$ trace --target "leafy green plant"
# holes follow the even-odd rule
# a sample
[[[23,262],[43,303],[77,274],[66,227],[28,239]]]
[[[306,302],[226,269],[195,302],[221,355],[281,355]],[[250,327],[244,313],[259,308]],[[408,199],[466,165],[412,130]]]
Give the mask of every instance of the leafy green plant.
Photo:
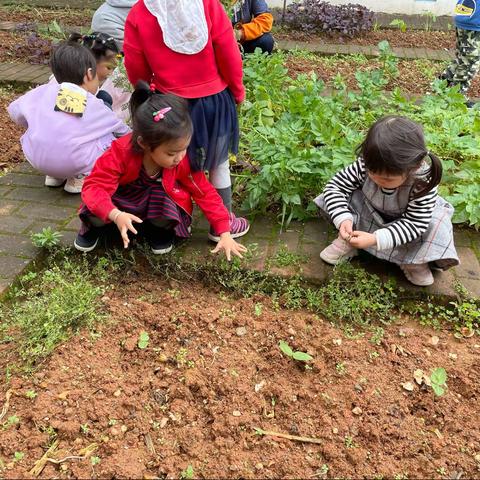
[[[26,398],[30,399],[34,399],[39,395],[34,390],[28,390],[25,394]]]
[[[46,25],[40,25],[38,28],[38,32],[40,36],[48,40],[55,41],[62,41],[68,39],[68,35],[66,32],[59,24],[55,19]]]
[[[60,232],[55,231],[50,227],[44,227],[41,232],[32,234],[31,236],[32,242],[36,247],[40,248],[44,248],[48,250],[52,249],[58,245],[62,236]]]
[[[24,453],[19,451],[15,451],[14,456],[14,462],[18,462],[22,460],[23,459],[25,455]]]
[[[436,396],[441,396],[444,394],[447,387],[446,380],[447,382],[447,371],[443,368],[436,368],[431,372],[430,379],[432,388]]]
[[[237,181],[243,192],[243,207],[258,214],[274,211],[282,224],[288,224],[292,219],[303,220],[317,215],[317,210],[311,201],[335,173],[355,159],[355,148],[363,139],[368,128],[376,119],[393,111],[411,118],[424,126],[428,147],[444,160],[444,176],[441,186],[441,194],[455,206],[454,222],[480,226],[480,190],[476,187],[480,180],[480,109],[466,109],[464,98],[456,87],[448,88],[445,81],[435,80],[432,85],[432,94],[426,95],[420,100],[406,97],[400,90],[386,91],[389,81],[398,75],[398,61],[387,42],[380,42],[379,47],[381,68],[356,72],[357,91],[349,91],[341,75],[335,78],[333,91],[327,96],[323,95],[325,84],[314,75],[300,75],[295,79],[289,77],[285,67],[287,55],[281,52],[268,56],[253,53],[246,58],[244,71],[247,96],[240,114],[242,135],[239,159],[255,167],[244,171]]]
[[[313,357],[308,354],[304,352],[298,351],[293,351],[291,347],[285,341],[281,340],[279,342],[279,347],[282,352],[287,356],[297,361],[306,362],[313,360]]]
[[[148,346],[150,338],[148,333],[144,331],[142,331],[139,336],[138,340],[137,345],[139,349],[144,349]]]
[[[433,24],[435,23],[437,18],[435,14],[433,12],[427,11],[422,14],[425,18],[425,22],[424,27],[426,32],[429,32],[432,28]]]
[[[391,21],[389,25],[391,26],[398,27],[399,30],[403,33],[405,33],[407,30],[407,25],[405,21],[401,19],[395,19]]]
[[[190,480],[194,478],[194,470],[192,466],[193,465],[188,465],[187,468],[180,473],[180,479],[185,480]]]
[[[91,459],[91,464],[92,466],[96,466],[96,465],[100,464],[101,460],[101,458],[97,456],[92,456]]]

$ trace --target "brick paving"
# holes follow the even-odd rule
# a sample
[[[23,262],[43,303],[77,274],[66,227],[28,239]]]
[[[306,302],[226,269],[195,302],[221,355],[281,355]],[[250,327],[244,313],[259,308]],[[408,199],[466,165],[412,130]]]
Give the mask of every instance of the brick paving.
[[[33,245],[30,236],[48,226],[62,234],[61,244],[71,246],[79,226],[79,221],[76,212],[80,202],[80,196],[68,194],[61,188],[48,188],[44,186],[44,176],[32,169],[29,164],[25,163],[0,179],[0,295],[5,292],[18,276],[42,255],[42,251]],[[253,221],[251,232],[243,239],[252,251],[251,257],[244,263],[245,267],[275,275],[290,277],[299,274],[314,286],[326,282],[333,269],[321,261],[319,253],[336,235],[332,227],[320,219],[302,223],[294,222],[284,231],[280,231],[280,227],[272,218],[260,217]],[[480,298],[480,237],[471,230],[456,230],[456,242],[463,265],[447,272],[435,272],[436,280],[434,286],[423,289],[414,287],[405,281],[399,269],[385,262],[380,262],[366,255],[353,261],[386,279],[392,275],[413,297],[429,293],[451,299],[455,298],[455,285],[458,281],[476,298]],[[212,244],[207,241],[208,225],[203,217],[194,222],[193,238],[180,249],[181,256],[185,262],[197,262],[209,257]],[[288,266],[282,266],[282,260],[287,252],[291,258]]]

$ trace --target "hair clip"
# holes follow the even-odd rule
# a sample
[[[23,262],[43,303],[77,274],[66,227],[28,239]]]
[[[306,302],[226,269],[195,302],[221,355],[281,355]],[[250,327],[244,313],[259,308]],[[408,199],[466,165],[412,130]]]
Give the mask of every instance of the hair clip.
[[[161,120],[165,118],[165,114],[169,112],[172,108],[170,107],[166,107],[162,109],[153,113],[153,119],[155,122],[159,122]]]

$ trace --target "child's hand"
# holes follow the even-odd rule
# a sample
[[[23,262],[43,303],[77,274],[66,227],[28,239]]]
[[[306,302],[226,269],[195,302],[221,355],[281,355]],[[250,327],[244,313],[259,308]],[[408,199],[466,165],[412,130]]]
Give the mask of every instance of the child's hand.
[[[339,230],[340,235],[344,240],[349,241],[353,232],[353,222],[350,220],[346,220],[341,223]]]
[[[142,223],[141,219],[134,215],[126,212],[117,213],[112,220],[113,220],[120,232],[124,244],[124,248],[127,248],[130,241],[128,237],[128,230],[135,234],[138,234],[137,230],[133,227],[133,222]]]
[[[223,249],[228,261],[232,260],[231,259],[231,253],[232,253],[241,258],[243,258],[241,253],[247,252],[247,248],[243,245],[236,242],[231,236],[229,232],[225,232],[220,235],[220,240],[214,250],[211,251],[211,253],[216,253]]]
[[[352,231],[351,237],[349,241],[350,245],[356,248],[363,249],[376,245],[377,241],[375,235],[373,234],[361,231]]]

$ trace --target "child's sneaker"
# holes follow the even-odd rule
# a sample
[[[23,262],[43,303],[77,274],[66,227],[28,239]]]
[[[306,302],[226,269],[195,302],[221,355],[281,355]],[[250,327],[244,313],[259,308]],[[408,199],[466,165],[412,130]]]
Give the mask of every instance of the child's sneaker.
[[[320,253],[320,258],[330,265],[335,265],[341,262],[357,255],[358,253],[357,249],[353,247],[346,241],[342,239],[337,237],[333,242]]]
[[[53,177],[47,175],[45,178],[45,186],[50,187],[58,187],[62,185],[65,181],[65,179]]]
[[[404,273],[406,278],[413,284],[419,286],[428,286],[434,284],[434,278],[428,264],[406,264],[404,265],[400,265],[400,267]]]
[[[230,211],[230,233],[232,238],[238,238],[243,236],[249,231],[250,225],[247,219],[240,217],[236,217],[234,213]],[[208,235],[208,238],[212,241],[218,243],[220,240],[220,235],[218,235],[211,230]]]
[[[104,227],[93,227],[85,233],[83,234],[78,233],[76,238],[74,241],[74,247],[78,250],[84,252],[89,252],[93,250],[97,245],[102,232]]]
[[[154,226],[150,225],[148,229],[145,233],[148,242],[151,248],[153,254],[158,255],[166,254],[172,251],[174,245],[175,239],[175,232],[173,229],[169,230],[160,228],[155,228]]]
[[[65,185],[64,190],[69,193],[76,194],[81,193],[84,181],[84,180],[86,176],[87,175],[81,174],[74,177],[68,178]]]

